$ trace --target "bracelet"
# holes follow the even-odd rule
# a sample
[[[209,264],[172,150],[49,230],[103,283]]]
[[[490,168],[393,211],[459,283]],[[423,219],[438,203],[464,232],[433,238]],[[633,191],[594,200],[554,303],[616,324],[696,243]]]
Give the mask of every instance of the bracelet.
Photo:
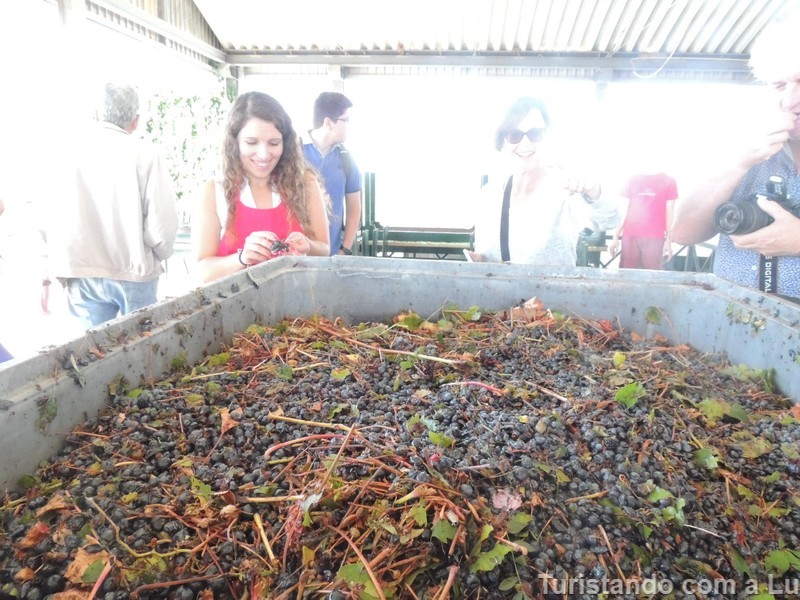
[[[250,265],[242,260],[242,258],[243,248],[238,250],[238,259],[241,264],[246,267]]]

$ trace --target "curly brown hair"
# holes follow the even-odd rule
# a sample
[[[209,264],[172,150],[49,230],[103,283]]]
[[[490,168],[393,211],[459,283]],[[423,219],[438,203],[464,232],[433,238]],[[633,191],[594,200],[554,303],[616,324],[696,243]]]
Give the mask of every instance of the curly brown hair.
[[[230,110],[223,143],[223,179],[222,183],[227,206],[226,235],[232,234],[236,207],[235,199],[245,180],[245,174],[239,150],[238,134],[251,118],[258,118],[274,124],[283,137],[283,151],[271,175],[271,181],[286,204],[291,217],[307,232],[310,227],[310,213],[306,197],[307,186],[317,177],[308,165],[301,148],[299,138],[287,113],[276,99],[262,92],[254,91],[239,95]]]

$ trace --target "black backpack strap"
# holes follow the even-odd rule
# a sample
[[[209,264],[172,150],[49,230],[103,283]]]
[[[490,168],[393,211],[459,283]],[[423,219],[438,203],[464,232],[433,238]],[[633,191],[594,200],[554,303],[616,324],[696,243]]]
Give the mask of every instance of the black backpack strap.
[[[503,200],[501,212],[500,235],[501,258],[504,263],[510,261],[510,256],[508,240],[509,236],[509,213],[510,199],[512,184],[512,177],[509,177],[504,190]]]
[[[340,158],[342,166],[343,171],[345,175],[345,179],[349,180],[353,168],[352,159],[348,151],[343,144],[340,144]]]

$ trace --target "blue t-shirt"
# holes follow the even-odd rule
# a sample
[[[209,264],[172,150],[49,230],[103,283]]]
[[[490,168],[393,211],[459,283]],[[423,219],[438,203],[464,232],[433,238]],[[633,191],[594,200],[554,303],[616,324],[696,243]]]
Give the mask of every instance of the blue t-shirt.
[[[345,194],[360,191],[362,186],[361,174],[351,155],[349,155],[351,168],[349,174],[345,174],[341,155],[342,151],[341,145],[336,144],[324,157],[313,142],[303,144],[304,152],[307,159],[320,173],[324,181],[326,190],[331,200],[331,209],[329,214],[330,238],[330,249],[331,255],[337,254],[343,242],[343,233],[345,210]]]
[[[739,184],[733,194],[730,200],[739,200],[753,195],[767,193],[766,183],[771,176],[781,176],[784,180],[785,190],[794,203],[800,202],[800,180],[792,157],[785,148],[765,161],[751,168]],[[727,235],[721,235],[714,259],[714,271],[716,275],[748,287],[759,289],[760,255],[755,251],[736,248]],[[794,298],[800,299],[800,256],[778,256],[778,294]]]

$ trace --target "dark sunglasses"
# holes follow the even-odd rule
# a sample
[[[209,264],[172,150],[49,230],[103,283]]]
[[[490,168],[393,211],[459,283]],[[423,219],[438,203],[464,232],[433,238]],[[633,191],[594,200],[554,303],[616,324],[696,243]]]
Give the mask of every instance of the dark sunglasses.
[[[511,144],[517,144],[522,141],[523,137],[527,137],[530,142],[539,142],[543,140],[546,132],[546,128],[532,128],[525,132],[517,129],[509,131],[505,133],[505,140]]]

